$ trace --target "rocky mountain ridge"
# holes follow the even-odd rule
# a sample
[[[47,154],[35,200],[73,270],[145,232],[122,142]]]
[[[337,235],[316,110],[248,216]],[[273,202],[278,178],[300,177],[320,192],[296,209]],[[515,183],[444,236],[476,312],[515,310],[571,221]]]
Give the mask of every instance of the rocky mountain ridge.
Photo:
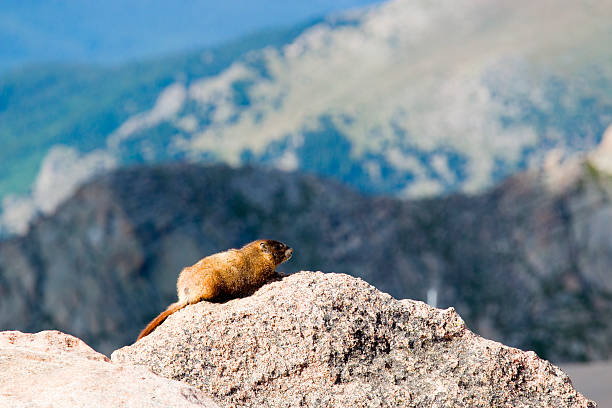
[[[282,240],[296,249],[293,259],[279,268],[285,272],[306,269],[330,270],[357,275],[394,297],[427,300],[439,306],[455,306],[475,332],[523,349],[535,350],[540,356],[556,361],[602,359],[611,356],[612,310],[609,273],[612,262],[612,178],[593,156],[587,160],[574,161],[515,176],[486,194],[473,196],[455,195],[438,199],[407,201],[381,197],[367,197],[334,182],[291,173],[245,167],[205,166],[181,164],[121,169],[103,176],[81,188],[52,215],[38,219],[27,236],[0,241],[0,309],[13,311],[0,316],[0,328],[30,331],[52,328],[74,334],[104,353],[131,342],[146,322],[175,299],[175,282],[180,269],[211,253],[263,237]]]

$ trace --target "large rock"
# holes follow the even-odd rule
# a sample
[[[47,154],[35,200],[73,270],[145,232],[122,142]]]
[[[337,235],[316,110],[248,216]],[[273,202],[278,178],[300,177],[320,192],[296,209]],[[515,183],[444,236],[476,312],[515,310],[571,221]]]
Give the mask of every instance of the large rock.
[[[325,274],[318,272],[301,272],[266,285],[249,297],[232,300],[222,304],[203,302],[189,306],[171,316],[149,336],[134,344],[112,353],[113,362],[142,364],[166,378],[179,379],[212,395],[225,405],[282,407],[303,406],[331,407],[348,406],[488,407],[493,406],[534,407],[595,407],[594,403],[587,400],[574,389],[569,378],[558,368],[539,358],[532,352],[525,352],[479,337],[467,329],[463,321],[453,309],[440,310],[412,300],[396,300],[359,279],[340,274]]]
[[[140,407],[182,407],[186,408],[205,407],[214,408],[218,406],[201,391],[186,384],[156,376],[144,367],[126,366],[111,363],[107,357],[96,352],[79,339],[57,331],[46,331],[34,334],[23,333],[16,331],[0,332],[0,407],[46,407]]]

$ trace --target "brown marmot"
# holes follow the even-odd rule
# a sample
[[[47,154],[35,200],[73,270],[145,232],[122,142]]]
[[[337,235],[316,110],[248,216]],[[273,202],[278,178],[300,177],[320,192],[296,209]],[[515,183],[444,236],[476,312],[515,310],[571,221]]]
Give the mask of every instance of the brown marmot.
[[[273,276],[276,266],[287,260],[292,256],[293,250],[282,242],[271,240],[256,240],[238,249],[231,249],[205,257],[192,266],[183,268],[177,280],[178,301],[172,304],[148,324],[138,336],[137,341],[148,335],[170,315],[188,305],[204,300],[219,300],[242,296],[258,288]]]

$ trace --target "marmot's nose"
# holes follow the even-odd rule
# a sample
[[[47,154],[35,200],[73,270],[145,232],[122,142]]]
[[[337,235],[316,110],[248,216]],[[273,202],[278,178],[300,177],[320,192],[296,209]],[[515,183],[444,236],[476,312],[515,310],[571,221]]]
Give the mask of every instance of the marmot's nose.
[[[292,256],[293,250],[292,248],[287,248],[289,249],[286,249],[284,254],[286,259],[288,259]]]

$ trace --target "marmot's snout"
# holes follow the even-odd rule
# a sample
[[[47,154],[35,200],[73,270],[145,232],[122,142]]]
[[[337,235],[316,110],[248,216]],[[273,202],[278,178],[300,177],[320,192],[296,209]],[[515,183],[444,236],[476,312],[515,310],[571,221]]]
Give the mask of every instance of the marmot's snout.
[[[284,259],[285,261],[291,258],[293,251],[293,249],[291,248],[287,248],[285,251],[284,255]]]

